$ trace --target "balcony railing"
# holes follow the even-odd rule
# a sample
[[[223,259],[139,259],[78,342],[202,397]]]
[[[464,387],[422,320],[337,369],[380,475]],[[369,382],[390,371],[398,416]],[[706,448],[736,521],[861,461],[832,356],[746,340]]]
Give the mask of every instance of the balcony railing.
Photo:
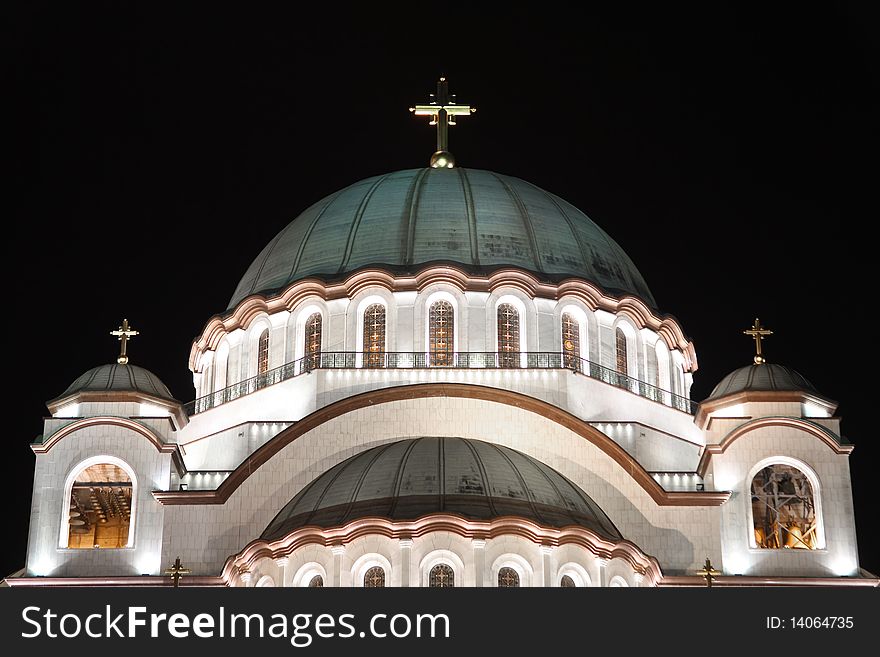
[[[626,390],[640,396],[690,414],[695,414],[697,404],[689,399],[588,360],[560,352],[380,352],[323,352],[317,355],[304,357],[201,397],[184,405],[185,412],[191,416],[289,379],[320,369],[492,369],[511,370],[534,369],[568,369]]]

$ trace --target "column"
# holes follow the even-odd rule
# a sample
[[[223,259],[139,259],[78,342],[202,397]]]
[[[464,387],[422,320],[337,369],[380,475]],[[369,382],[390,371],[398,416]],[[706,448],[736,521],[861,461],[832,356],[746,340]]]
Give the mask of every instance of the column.
[[[248,570],[244,569],[240,571],[239,575],[244,587],[250,587],[250,583],[252,579],[252,573]]]
[[[281,557],[274,560],[276,565],[279,569],[280,575],[280,582],[276,585],[279,587],[284,587],[289,585],[287,581],[287,567],[289,563],[289,557]]]
[[[599,574],[599,579],[598,586],[603,587],[608,587],[607,566],[610,560],[602,558],[597,558],[596,562],[598,566]]]
[[[553,575],[551,557],[553,551],[553,547],[548,545],[540,545],[540,552],[542,556],[542,586],[549,588],[553,586]]]
[[[345,545],[331,545],[331,551],[333,555],[333,564],[331,576],[331,586],[338,588],[342,586],[341,579],[343,564],[343,558],[345,554]]]
[[[413,540],[408,538],[399,540],[401,567],[400,569],[401,575],[400,587],[410,587],[411,583],[411,564]]]
[[[484,580],[485,566],[485,551],[486,541],[483,539],[473,539],[472,544],[474,552],[475,587],[481,587],[485,586]]]

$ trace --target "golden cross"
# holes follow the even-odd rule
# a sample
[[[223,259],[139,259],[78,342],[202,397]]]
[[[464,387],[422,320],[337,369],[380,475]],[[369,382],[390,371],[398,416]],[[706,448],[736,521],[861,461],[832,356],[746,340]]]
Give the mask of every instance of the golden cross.
[[[703,568],[696,573],[705,579],[708,588],[712,588],[712,581],[716,580],[716,575],[722,574],[712,566],[709,556],[707,557]]]
[[[762,353],[762,339],[773,334],[773,331],[767,329],[761,326],[760,321],[757,317],[751,329],[743,331],[743,334],[751,336],[755,340],[756,346],[756,354],[754,358],[754,363],[757,365],[767,362]]]
[[[448,94],[448,84],[445,77],[441,77],[437,84],[436,94],[431,94],[432,100],[427,104],[408,108],[416,116],[431,116],[430,125],[437,125],[437,150],[432,156],[430,163],[432,168],[453,168],[456,160],[448,150],[448,126],[456,125],[456,116],[467,116],[477,110],[469,105],[460,105],[455,103],[455,95]]]
[[[182,567],[179,555],[175,561],[172,567],[166,570],[165,573],[172,576],[173,586],[175,588],[179,587],[179,582],[183,574],[187,574],[192,573],[190,569]]]
[[[117,330],[109,332],[112,336],[117,336],[121,344],[120,356],[116,359],[119,364],[128,364],[127,347],[127,342],[130,338],[139,334],[139,332],[131,329],[127,319],[124,319],[122,324]]]

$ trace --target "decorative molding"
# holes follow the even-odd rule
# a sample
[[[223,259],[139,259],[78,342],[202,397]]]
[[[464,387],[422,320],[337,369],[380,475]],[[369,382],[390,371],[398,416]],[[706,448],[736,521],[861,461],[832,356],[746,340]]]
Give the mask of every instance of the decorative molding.
[[[1,581],[11,587],[154,587],[172,587],[172,578],[168,576],[108,576],[106,577],[9,577]],[[227,586],[222,577],[214,576],[187,576],[180,578],[179,587],[223,587]]]
[[[153,491],[154,498],[162,504],[223,504],[247,478],[291,442],[328,421],[358,409],[401,400],[435,397],[467,398],[488,401],[516,407],[537,414],[574,432],[595,445],[616,462],[661,506],[718,506],[726,502],[730,495],[729,491],[666,491],[632,456],[605,434],[585,421],[547,402],[516,392],[470,384],[448,383],[426,383],[391,387],[370,391],[340,400],[317,410],[275,436],[259,448],[243,462],[213,491]]]
[[[804,391],[754,391],[748,390],[734,393],[710,400],[705,400],[700,403],[694,420],[698,427],[705,430],[711,420],[710,415],[714,412],[729,406],[747,403],[812,403],[827,409],[832,417],[837,409],[838,404],[832,400],[814,395]]]
[[[452,514],[434,514],[412,521],[396,521],[375,517],[358,519],[338,528],[303,527],[273,542],[258,539],[249,543],[239,554],[227,558],[220,576],[227,585],[232,585],[241,569],[254,569],[262,558],[275,559],[289,555],[307,545],[335,546],[347,544],[362,536],[379,535],[394,539],[402,537],[421,537],[437,531],[450,532],[467,539],[483,540],[512,535],[523,538],[541,546],[577,545],[587,550],[597,558],[607,560],[618,558],[623,560],[637,573],[643,576],[653,586],[664,578],[656,558],[644,554],[639,547],[627,540],[614,542],[603,538],[587,529],[576,526],[559,529],[543,527],[529,520],[509,516],[486,521],[476,521]]]
[[[274,296],[252,295],[244,299],[230,312],[216,315],[209,319],[200,336],[195,339],[191,348],[189,363],[190,371],[196,372],[199,354],[207,350],[216,350],[222,337],[238,329],[247,329],[258,316],[283,311],[293,311],[298,304],[310,297],[317,297],[325,301],[342,298],[352,298],[368,287],[382,287],[392,292],[421,291],[434,284],[443,283],[456,287],[461,292],[469,291],[490,293],[500,288],[509,287],[519,290],[533,298],[556,300],[565,297],[577,298],[592,310],[602,309],[614,314],[625,314],[639,329],[648,328],[658,333],[670,349],[681,351],[685,358],[686,371],[695,372],[698,367],[695,349],[692,342],[686,337],[677,320],[670,315],[660,316],[639,299],[633,296],[615,297],[606,293],[596,285],[576,278],[565,279],[557,284],[542,282],[532,274],[516,268],[499,269],[486,276],[471,275],[455,265],[432,265],[412,275],[396,275],[382,268],[365,268],[351,274],[342,282],[326,283],[316,278],[306,278],[291,284]]]
[[[706,474],[712,455],[724,453],[730,446],[734,442],[751,431],[771,427],[784,427],[796,429],[806,433],[818,439],[825,444],[836,454],[850,454],[855,446],[840,444],[836,435],[826,428],[804,419],[772,416],[754,419],[739,426],[725,436],[719,443],[706,445],[697,467],[697,472],[702,478]]]
[[[38,444],[31,444],[31,449],[37,454],[45,454],[56,444],[70,434],[80,430],[96,426],[117,426],[131,430],[148,439],[160,453],[167,453],[176,454],[180,457],[178,444],[172,443],[166,443],[150,429],[139,423],[126,418],[110,416],[96,416],[78,420],[61,428],[49,437],[45,442]]]
[[[77,403],[144,403],[166,409],[176,422],[177,429],[184,427],[189,421],[181,403],[154,396],[144,392],[131,390],[119,391],[79,391],[67,396],[45,402],[48,409],[53,414],[68,404]]]

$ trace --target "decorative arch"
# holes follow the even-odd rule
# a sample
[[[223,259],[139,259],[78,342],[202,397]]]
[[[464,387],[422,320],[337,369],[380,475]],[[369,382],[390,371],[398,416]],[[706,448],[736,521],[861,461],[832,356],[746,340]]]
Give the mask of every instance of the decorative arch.
[[[314,562],[308,562],[300,567],[294,575],[291,581],[291,587],[312,587],[312,583],[315,577],[320,577],[322,581],[322,587],[326,585],[327,579],[326,569],[320,563]]]
[[[731,493],[724,491],[665,491],[637,461],[609,437],[585,421],[549,403],[518,392],[471,384],[449,383],[426,383],[390,387],[369,391],[343,399],[318,409],[279,433],[253,453],[247,461],[238,466],[215,491],[153,491],[154,498],[164,504],[223,504],[243,482],[290,442],[330,420],[357,409],[400,400],[433,397],[448,397],[478,399],[516,407],[537,414],[570,430],[593,443],[621,466],[659,505],[718,506],[727,501]]]
[[[76,464],[69,472],[65,480],[63,491],[58,547],[64,549],[68,548],[69,533],[70,503],[74,484],[77,477],[87,469],[93,466],[106,464],[115,466],[123,470],[129,478],[131,485],[131,494],[127,540],[125,548],[133,548],[135,544],[135,539],[139,486],[137,476],[134,470],[126,461],[114,456],[104,454],[90,457]]]
[[[292,311],[287,321],[287,361],[295,361],[305,357],[307,340],[306,325],[309,319],[317,313],[321,318],[321,331],[319,351],[323,350],[324,344],[324,334],[326,330],[326,320],[327,316],[326,305],[323,301],[312,298],[304,301]]]
[[[770,547],[766,548],[759,545],[757,539],[757,526],[755,521],[754,506],[753,484],[757,476],[768,467],[776,465],[786,466],[795,470],[804,475],[811,488],[812,505],[815,539],[804,542],[806,537],[798,537],[793,530],[786,529],[783,533],[789,532],[787,537],[795,540],[786,542],[786,537],[782,538],[783,543],[775,548],[791,547],[811,545],[811,549],[824,549],[826,545],[826,539],[824,529],[824,520],[822,512],[822,492],[819,478],[815,471],[807,464],[801,460],[786,456],[772,456],[759,461],[750,469],[745,481],[744,495],[748,495],[747,516],[749,535],[749,547],[756,549],[775,549]],[[802,528],[797,529],[804,534],[808,533]]]
[[[608,587],[612,588],[621,587],[630,587],[630,585],[625,578],[619,575],[616,575],[611,578],[609,582]]]
[[[568,562],[558,568],[557,577],[557,586],[562,587],[564,578],[569,577],[575,587],[593,587],[592,579],[586,569],[578,563]]]
[[[271,325],[267,315],[261,315],[249,327],[245,344],[243,357],[247,359],[247,371],[248,377],[256,376],[260,373],[259,368],[260,352],[260,343],[264,334],[268,336],[267,332],[271,332]]]
[[[269,575],[264,575],[260,577],[255,586],[255,588],[275,588],[275,582],[273,578]]]
[[[443,549],[438,549],[430,552],[422,558],[419,565],[420,579],[420,586],[430,588],[430,577],[432,569],[440,565],[446,565],[453,571],[454,586],[462,586],[464,583],[464,577],[465,567],[462,559],[454,551]]]
[[[352,583],[352,587],[368,588],[365,584],[365,578],[370,570],[376,568],[381,568],[384,574],[384,580],[383,587],[387,587],[391,586],[391,581],[392,569],[390,561],[385,557],[377,553],[370,553],[362,556],[356,560],[351,569]]]
[[[533,570],[531,564],[523,557],[514,553],[505,553],[496,558],[492,564],[491,573],[491,581],[495,586],[499,586],[499,576],[503,574],[502,569],[509,568],[517,573],[519,580],[518,587],[531,587],[533,578]]]

